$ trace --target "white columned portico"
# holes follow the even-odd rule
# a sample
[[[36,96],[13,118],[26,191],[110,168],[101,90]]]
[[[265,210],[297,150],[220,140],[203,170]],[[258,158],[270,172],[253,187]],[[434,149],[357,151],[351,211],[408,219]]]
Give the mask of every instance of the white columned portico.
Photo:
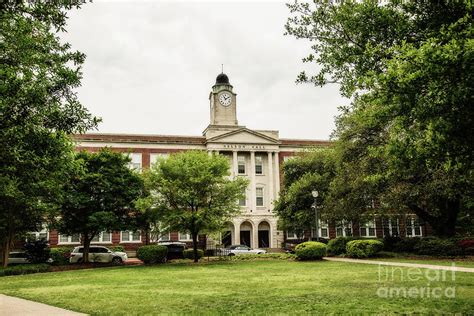
[[[232,244],[236,245],[240,244],[240,227],[241,223],[239,222],[234,222],[234,241],[233,239]]]
[[[256,188],[255,167],[255,152],[251,150],[250,155],[250,166],[249,170],[250,176],[250,209],[252,212],[256,212]]]
[[[268,152],[268,178],[270,179],[269,184],[269,208],[272,209],[274,199],[274,195],[273,174],[273,165],[272,152]]]
[[[232,173],[234,177],[237,177],[238,173],[238,152],[234,150],[233,153],[232,168],[233,172]]]
[[[277,199],[279,195],[280,189],[280,174],[279,157],[278,152],[275,152],[274,162],[275,170],[275,176],[274,180],[275,186],[275,199]]]

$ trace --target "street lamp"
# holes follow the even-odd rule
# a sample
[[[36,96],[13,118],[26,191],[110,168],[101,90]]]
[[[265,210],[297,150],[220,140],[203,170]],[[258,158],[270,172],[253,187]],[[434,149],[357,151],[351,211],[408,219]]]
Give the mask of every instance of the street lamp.
[[[314,190],[311,192],[314,199],[314,201],[312,205],[312,209],[314,209],[315,217],[315,228],[316,240],[319,241],[319,224],[318,217],[317,202],[317,198],[319,194],[320,193],[316,190]]]

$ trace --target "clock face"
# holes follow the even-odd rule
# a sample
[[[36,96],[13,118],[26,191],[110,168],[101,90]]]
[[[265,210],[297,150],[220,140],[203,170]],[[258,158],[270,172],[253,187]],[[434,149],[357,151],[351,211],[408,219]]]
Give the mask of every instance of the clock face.
[[[229,106],[231,104],[232,100],[232,95],[230,93],[224,92],[219,95],[219,101],[221,105],[225,106]]]

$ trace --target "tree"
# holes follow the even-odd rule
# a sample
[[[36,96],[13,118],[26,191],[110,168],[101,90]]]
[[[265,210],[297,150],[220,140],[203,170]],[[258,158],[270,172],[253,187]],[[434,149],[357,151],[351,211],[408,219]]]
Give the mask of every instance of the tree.
[[[383,6],[373,2],[345,2],[340,5],[318,4],[313,9],[307,4],[298,3],[289,7],[299,16],[290,19],[286,27],[289,34],[316,41],[313,48],[317,54],[304,59],[309,62],[316,61],[323,69],[315,76],[300,75],[299,80],[322,84],[339,81],[343,95],[353,97],[351,107],[342,108],[334,135],[338,140],[336,146],[338,165],[337,177],[331,186],[331,206],[337,212],[373,212],[414,213],[430,224],[439,236],[453,236],[459,213],[472,213],[473,173],[474,108],[472,103],[473,87],[473,43],[472,6],[466,2],[394,2]],[[368,207],[375,199],[377,210]]]
[[[284,177],[283,189],[278,200],[276,201],[274,210],[279,219],[279,228],[285,230],[291,230],[301,237],[305,230],[312,230],[315,226],[315,214],[311,207],[314,201],[312,194],[312,190],[317,190],[319,194],[318,201],[318,208],[320,208],[326,213],[325,201],[329,191],[330,185],[335,175],[335,163],[333,150],[329,148],[302,154],[286,162],[283,167],[283,179]]]
[[[68,2],[37,1],[33,2],[15,1],[3,1],[0,5],[0,95],[0,237],[3,265],[8,265],[8,255],[12,241],[26,232],[38,229],[49,211],[55,209],[61,197],[60,186],[67,180],[69,172],[74,169],[73,158],[73,145],[67,134],[79,133],[95,127],[99,120],[91,116],[79,102],[73,89],[80,85],[81,75],[81,66],[85,57],[82,53],[71,51],[70,45],[61,43],[56,31],[65,31],[67,9],[80,6]]]
[[[64,188],[64,199],[60,211],[60,219],[57,225],[60,233],[71,235],[80,234],[84,248],[83,261],[88,263],[89,247],[92,239],[105,231],[120,230],[126,228],[134,213],[133,207],[135,200],[139,198],[143,190],[143,183],[139,175],[128,167],[130,159],[121,153],[115,153],[108,149],[103,149],[97,153],[79,152],[75,158],[82,167]]]
[[[225,157],[217,155],[209,155],[205,152],[197,151],[189,151],[175,154],[165,160],[161,160],[145,172],[146,184],[152,195],[153,204],[162,219],[162,224],[172,230],[183,232],[188,232],[192,235],[194,254],[194,262],[198,261],[197,249],[198,245],[198,235],[203,232],[214,232],[222,228],[231,218],[240,213],[240,208],[238,204],[238,199],[243,197],[248,183],[244,178],[238,177],[230,180],[229,173],[230,167],[228,161]]]

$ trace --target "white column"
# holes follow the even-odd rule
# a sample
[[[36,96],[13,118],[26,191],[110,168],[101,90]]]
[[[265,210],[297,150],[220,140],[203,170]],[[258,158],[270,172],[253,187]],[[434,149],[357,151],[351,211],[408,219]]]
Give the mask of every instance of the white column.
[[[238,153],[237,151],[233,151],[232,169],[233,171],[232,173],[235,178],[238,174]]]
[[[274,164],[275,168],[275,199],[277,199],[279,195],[280,189],[280,171],[279,160],[279,156],[278,152],[275,152]]]
[[[251,239],[252,248],[258,248],[258,227],[252,225],[252,235]]]
[[[274,192],[274,186],[273,167],[272,152],[268,152],[268,172],[269,186],[268,184],[269,191],[268,195],[269,203],[269,208],[271,209],[273,208]]]
[[[250,199],[250,208],[254,213],[255,215],[256,209],[256,188],[255,167],[255,152],[251,150],[250,155],[250,166],[249,170],[250,176],[250,190],[251,194]]]
[[[240,243],[240,222],[234,222],[234,232],[232,244],[237,245],[241,244]]]

